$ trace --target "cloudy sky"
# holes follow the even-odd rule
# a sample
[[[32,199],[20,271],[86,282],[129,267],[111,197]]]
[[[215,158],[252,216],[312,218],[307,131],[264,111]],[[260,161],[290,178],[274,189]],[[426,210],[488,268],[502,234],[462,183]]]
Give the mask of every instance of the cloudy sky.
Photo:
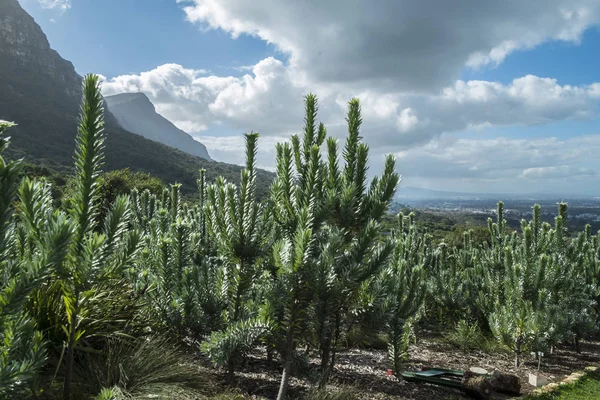
[[[243,164],[242,132],[260,131],[259,164],[266,169],[274,167],[274,144],[302,129],[302,97],[311,91],[319,96],[320,116],[331,134],[343,139],[345,105],[353,96],[362,100],[364,140],[371,146],[371,173],[379,172],[385,154],[395,153],[404,185],[443,190],[479,192],[578,194],[600,195],[600,124],[598,105],[600,98],[600,0],[465,0],[458,2],[434,0],[102,0],[20,0],[46,32],[52,46],[73,63],[79,73],[95,72],[105,77],[104,94],[144,91],[164,116],[205,144],[215,160]]]

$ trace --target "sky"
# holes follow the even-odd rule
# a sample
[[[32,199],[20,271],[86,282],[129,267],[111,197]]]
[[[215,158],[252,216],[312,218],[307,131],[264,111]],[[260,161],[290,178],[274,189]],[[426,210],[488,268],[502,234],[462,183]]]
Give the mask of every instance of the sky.
[[[600,67],[600,0],[465,0],[457,3],[434,0],[142,0],[19,0],[42,27],[54,49],[73,63],[80,75],[90,72],[102,75],[105,96],[125,92],[145,92],[159,113],[206,145],[213,159],[243,165],[243,132],[260,132],[258,166],[272,170],[275,164],[274,145],[302,129],[304,95],[315,92],[319,100],[319,117],[331,135],[344,142],[346,102],[355,97],[361,100],[363,123],[361,133],[370,150],[370,174],[379,174],[386,154],[395,154],[403,186],[453,191],[499,193],[535,193],[600,196]]]

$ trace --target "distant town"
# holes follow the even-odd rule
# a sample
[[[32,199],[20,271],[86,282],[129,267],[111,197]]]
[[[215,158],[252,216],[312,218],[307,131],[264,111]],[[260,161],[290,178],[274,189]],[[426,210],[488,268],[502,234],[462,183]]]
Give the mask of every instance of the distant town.
[[[474,219],[483,221],[490,217],[496,217],[497,201],[503,201],[505,218],[513,221],[513,225],[522,219],[529,219],[532,215],[532,208],[534,204],[540,204],[542,208],[542,217],[544,221],[551,222],[557,214],[557,203],[564,202],[568,203],[568,213],[570,225],[579,227],[589,223],[593,229],[600,229],[600,197],[581,197],[565,198],[549,195],[508,195],[455,193],[435,191],[413,188],[408,188],[400,190],[393,208],[398,211],[404,208],[408,208],[444,214],[470,216]]]

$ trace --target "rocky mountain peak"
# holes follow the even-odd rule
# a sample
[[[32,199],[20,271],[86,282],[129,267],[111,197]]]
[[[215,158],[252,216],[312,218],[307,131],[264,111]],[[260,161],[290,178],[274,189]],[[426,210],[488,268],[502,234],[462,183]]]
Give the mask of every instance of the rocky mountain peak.
[[[12,69],[18,70],[20,68],[34,69],[42,71],[52,79],[56,79],[64,83],[68,94],[74,96],[79,96],[80,90],[81,78],[76,72],[72,63],[62,58],[56,51],[51,48],[47,38],[41,28],[35,21],[21,6],[17,0],[1,0],[0,5],[0,56],[4,63],[12,63]]]
[[[123,93],[105,97],[106,102],[108,109],[116,118],[119,124],[124,128],[147,138],[167,145],[173,147],[190,154],[210,160],[211,159],[205,146],[196,140],[186,132],[176,127],[173,123],[157,113],[155,107],[147,96],[143,93]]]
[[[147,95],[141,92],[137,92],[133,93],[121,93],[116,95],[110,96],[111,105],[115,106],[123,104],[130,104],[142,109],[145,109],[151,112],[155,112],[155,107],[147,96]]]

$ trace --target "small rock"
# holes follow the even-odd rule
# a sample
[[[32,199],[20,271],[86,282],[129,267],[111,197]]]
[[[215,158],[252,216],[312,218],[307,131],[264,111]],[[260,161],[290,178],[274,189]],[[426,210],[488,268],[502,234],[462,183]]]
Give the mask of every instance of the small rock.
[[[498,392],[517,395],[520,394],[521,386],[519,377],[515,375],[503,373],[497,370],[494,370],[490,378],[490,383],[493,389]]]
[[[476,374],[481,375],[487,375],[488,373],[488,371],[483,368],[477,367],[470,367],[469,370],[470,371]]]

